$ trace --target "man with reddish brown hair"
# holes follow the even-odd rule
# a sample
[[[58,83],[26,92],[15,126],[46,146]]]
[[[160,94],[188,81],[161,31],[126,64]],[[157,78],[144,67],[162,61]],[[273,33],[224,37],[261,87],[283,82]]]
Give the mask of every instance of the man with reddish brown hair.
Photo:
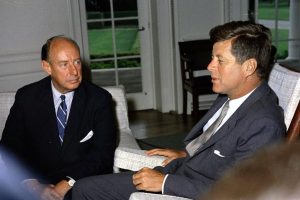
[[[138,191],[152,192],[191,198],[193,199],[207,191],[210,186],[222,176],[224,172],[238,161],[248,157],[258,149],[271,143],[277,142],[284,138],[286,130],[283,117],[283,110],[279,107],[277,96],[268,85],[266,80],[271,69],[269,63],[271,52],[271,35],[270,30],[262,25],[246,21],[230,22],[213,28],[210,32],[210,38],[213,44],[212,59],[207,68],[210,72],[213,85],[213,91],[220,94],[205,116],[199,121],[185,138],[186,152],[173,154],[168,151],[172,161],[163,167],[157,167],[153,169],[144,168],[136,172],[97,176],[84,178],[75,184],[73,195],[73,200],[104,200],[113,199],[123,200],[128,199],[131,193]],[[162,153],[149,152],[155,154]],[[181,158],[176,158],[178,154]]]

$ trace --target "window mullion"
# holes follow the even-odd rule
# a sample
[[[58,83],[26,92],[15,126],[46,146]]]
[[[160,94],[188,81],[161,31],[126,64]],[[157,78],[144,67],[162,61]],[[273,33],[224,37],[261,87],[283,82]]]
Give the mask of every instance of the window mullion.
[[[110,0],[111,15],[112,29],[112,37],[113,47],[114,63],[116,82],[116,85],[119,85],[118,70],[117,55],[116,38],[115,24],[114,9],[113,4],[113,0]]]

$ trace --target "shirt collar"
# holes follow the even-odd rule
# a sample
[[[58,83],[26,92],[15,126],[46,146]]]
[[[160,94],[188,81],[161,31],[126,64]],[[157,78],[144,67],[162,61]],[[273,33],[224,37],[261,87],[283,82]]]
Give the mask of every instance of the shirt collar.
[[[66,97],[66,102],[67,102],[71,99],[72,99],[74,95],[74,91],[71,91],[67,93],[63,94],[58,91],[54,86],[52,81],[51,80],[51,85],[53,96],[54,102],[58,102],[59,101],[60,103],[60,97],[61,95],[65,95]]]
[[[254,88],[254,89],[245,95],[236,99],[231,100],[229,99],[228,98],[229,102],[229,108],[235,108],[237,109],[249,96],[253,93],[256,88]]]

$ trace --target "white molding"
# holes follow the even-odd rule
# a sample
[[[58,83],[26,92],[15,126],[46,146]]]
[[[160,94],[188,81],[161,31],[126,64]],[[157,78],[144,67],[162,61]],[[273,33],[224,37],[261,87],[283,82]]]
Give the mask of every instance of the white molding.
[[[215,94],[211,94],[213,95],[200,95],[199,98],[199,110],[208,110],[211,106],[217,97],[219,95]],[[192,98],[190,93],[188,93],[188,101],[187,106],[188,104],[187,109],[187,114],[191,114],[192,106]]]
[[[75,27],[74,24],[73,17],[74,19],[74,14],[73,14],[74,12],[72,4],[70,1],[71,0],[66,0],[67,4],[67,11],[68,27],[70,37],[75,39],[74,37],[75,33],[74,28]],[[76,1],[71,1],[74,2]]]
[[[25,52],[23,53],[15,53],[9,54],[3,55],[5,54],[0,55],[0,64],[4,64],[8,63],[17,62],[27,61],[38,60],[40,59],[40,53],[38,52]]]
[[[173,29],[172,27],[173,25],[171,0],[165,1],[157,1],[157,17],[160,23],[158,23],[158,34],[159,56],[160,73],[161,93],[161,112],[168,112],[176,109],[176,99],[175,101],[176,95],[175,82],[176,78],[175,76],[174,55],[175,57],[174,50],[174,46]]]
[[[41,71],[39,72],[33,72],[21,74],[9,75],[2,77],[0,77],[0,92],[14,92],[18,90],[19,88],[23,86],[39,80],[46,76],[47,75],[43,72]]]
[[[224,12],[224,23],[235,20],[248,20],[248,10],[249,4],[248,6],[248,1],[232,0],[223,0]]]

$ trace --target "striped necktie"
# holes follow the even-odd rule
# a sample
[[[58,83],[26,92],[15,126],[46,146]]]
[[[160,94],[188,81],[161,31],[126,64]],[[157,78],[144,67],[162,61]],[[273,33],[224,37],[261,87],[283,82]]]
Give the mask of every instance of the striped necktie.
[[[62,144],[64,136],[64,131],[66,126],[67,120],[67,107],[65,101],[65,95],[61,95],[60,98],[61,98],[61,102],[59,108],[58,106],[57,115],[57,121],[59,133],[59,137]]]
[[[189,143],[187,144],[186,149],[191,157],[192,156],[193,156],[196,151],[206,142],[210,139],[210,137],[214,134],[221,123],[226,115],[228,111],[229,107],[229,100],[227,100],[223,107],[221,112],[219,116],[211,125],[207,130],[193,140]]]

